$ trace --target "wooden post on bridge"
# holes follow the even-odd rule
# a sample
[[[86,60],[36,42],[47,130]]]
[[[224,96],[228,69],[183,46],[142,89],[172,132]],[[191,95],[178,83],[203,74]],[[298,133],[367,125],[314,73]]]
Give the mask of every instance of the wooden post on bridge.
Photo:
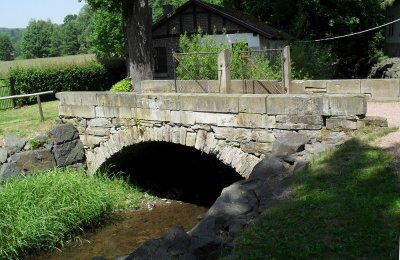
[[[287,94],[291,94],[291,61],[290,50],[290,46],[285,46],[283,50],[283,81],[284,91],[285,89]]]
[[[229,52],[226,48],[218,54],[218,78],[220,87],[219,90],[220,93],[231,93],[231,75],[229,61]]]

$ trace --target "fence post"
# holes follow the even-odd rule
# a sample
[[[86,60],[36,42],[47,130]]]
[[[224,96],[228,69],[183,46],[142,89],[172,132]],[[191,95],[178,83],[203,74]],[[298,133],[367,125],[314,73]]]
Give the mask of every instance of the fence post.
[[[13,96],[15,95],[15,78],[11,77],[10,80],[10,95]],[[14,109],[16,106],[16,104],[15,99],[12,99],[12,105]]]
[[[220,83],[220,93],[230,93],[231,91],[231,77],[229,61],[229,51],[227,50],[222,50],[218,55],[218,79]]]
[[[290,50],[290,46],[285,46],[283,50],[283,58],[284,80],[283,78],[284,84],[284,89],[286,89],[286,93],[289,94],[292,92],[291,89],[291,61]]]
[[[43,112],[41,102],[40,95],[35,96],[37,97],[37,101],[39,110],[40,119],[43,123],[44,119]]]

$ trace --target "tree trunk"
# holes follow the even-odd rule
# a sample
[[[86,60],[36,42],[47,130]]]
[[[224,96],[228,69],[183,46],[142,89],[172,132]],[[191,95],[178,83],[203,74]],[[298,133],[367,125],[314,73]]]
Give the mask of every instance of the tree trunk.
[[[132,85],[137,92],[141,93],[141,88],[140,83],[142,80],[153,79],[152,62],[153,64],[152,53],[152,26],[151,13],[148,0],[130,0],[126,1],[123,1],[123,7],[122,5],[123,13],[124,31],[126,38],[125,48],[128,55],[127,64],[129,76],[131,77]]]

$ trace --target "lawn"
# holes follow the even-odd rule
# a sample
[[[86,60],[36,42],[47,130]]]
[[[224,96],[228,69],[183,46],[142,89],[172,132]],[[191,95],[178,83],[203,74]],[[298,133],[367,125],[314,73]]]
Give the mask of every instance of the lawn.
[[[88,61],[92,61],[95,60],[95,55],[91,54],[84,54],[82,55],[75,55],[60,57],[41,58],[33,59],[29,59],[9,61],[0,61],[0,78],[4,78],[7,76],[8,72],[11,67],[31,67],[33,66],[38,67],[49,66],[57,64],[77,64],[84,63]]]
[[[393,158],[384,151],[368,144],[379,131],[362,131],[362,138],[354,138],[338,149],[327,153],[313,160],[309,168],[305,171],[296,175],[293,180],[291,188],[296,191],[294,197],[282,204],[272,208],[265,213],[262,221],[241,234],[232,256],[233,259],[398,259],[400,227],[400,195],[399,176],[395,174],[393,166]]]
[[[44,133],[49,130],[56,125],[56,120],[58,117],[58,101],[51,101],[42,103],[43,112],[45,120],[44,122],[41,122],[37,104],[26,106],[20,108],[14,109],[0,110],[0,144],[3,137],[7,134],[11,135],[15,135],[23,137],[31,137],[38,133]]]

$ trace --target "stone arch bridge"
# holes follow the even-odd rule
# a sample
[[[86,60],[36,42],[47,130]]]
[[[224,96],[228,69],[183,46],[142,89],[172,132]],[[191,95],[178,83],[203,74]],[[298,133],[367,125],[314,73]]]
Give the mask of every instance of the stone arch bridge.
[[[366,113],[366,98],[362,95],[331,95],[325,94],[303,95],[228,94],[188,94],[170,93],[148,94],[97,92],[61,92],[56,95],[60,101],[59,114],[63,123],[72,123],[77,129],[84,145],[89,171],[95,171],[112,156],[128,146],[147,141],[170,142],[191,147],[216,156],[219,160],[235,169],[242,177],[248,177],[254,166],[272,151],[273,142],[279,137],[291,132],[301,133],[309,138],[309,145],[320,142],[322,138],[332,138],[347,129],[356,129]]]

